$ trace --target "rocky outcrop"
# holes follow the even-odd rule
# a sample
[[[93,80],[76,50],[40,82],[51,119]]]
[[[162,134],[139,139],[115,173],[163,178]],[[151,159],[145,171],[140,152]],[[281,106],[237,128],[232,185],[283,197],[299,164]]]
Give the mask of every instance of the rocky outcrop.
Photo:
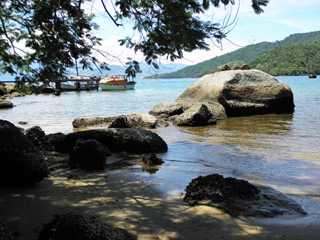
[[[24,185],[31,185],[37,182],[41,181],[47,176],[48,172],[48,168],[45,160],[42,154],[37,149],[33,143],[24,135],[21,132],[21,131],[8,121],[0,120],[0,185],[6,185],[4,186],[13,185],[19,186]]]
[[[87,240],[91,239],[100,240],[136,240],[136,237],[125,230],[120,228],[115,228],[108,224],[100,222],[94,218],[87,218],[83,216],[69,213],[70,214],[59,215],[55,215],[54,219],[50,222],[44,226],[40,232],[38,240],[61,240],[65,239],[82,240]]]
[[[50,142],[55,146],[56,151],[63,152],[70,152],[75,145],[78,139],[82,139],[86,140],[90,139],[94,139],[96,140],[105,146],[112,152],[117,152],[126,151],[132,153],[146,153],[167,152],[167,145],[162,138],[157,135],[157,134],[147,130],[141,129],[119,128],[109,128],[111,129],[95,130],[90,130],[78,132],[71,133],[67,135],[49,136],[54,139]]]
[[[158,120],[155,116],[145,113],[132,113],[134,114],[123,115],[115,117],[114,118],[111,122],[109,126],[111,128],[149,128],[151,129],[156,127],[157,125]]]
[[[205,75],[192,85],[180,96],[176,100],[176,102],[198,103],[205,102],[218,102],[224,107],[228,117],[272,113],[290,113],[294,112],[293,94],[289,86],[268,74],[258,70],[248,70],[244,71],[240,70],[230,70],[232,71],[217,72],[213,74]]]
[[[13,108],[13,103],[9,101],[4,100],[0,100],[0,109]]]
[[[69,164],[70,168],[93,169],[104,169],[106,166],[106,160],[107,156],[111,155],[110,151],[103,145],[99,142],[93,139],[85,140],[79,139],[70,153]]]
[[[255,216],[272,217],[285,214],[293,214],[304,215],[306,214],[302,208],[297,203],[271,188],[264,186],[253,185],[246,181],[230,177],[225,178],[222,176],[217,174],[214,174],[202,177],[203,176],[193,179],[185,189],[186,193],[183,200],[189,205],[193,206],[199,204],[205,204],[219,208],[233,216],[237,216],[241,215],[248,216]]]
[[[196,104],[192,106],[181,114],[173,118],[172,119],[175,124],[179,126],[202,126],[214,124],[216,123],[216,120],[211,112],[205,104]]]

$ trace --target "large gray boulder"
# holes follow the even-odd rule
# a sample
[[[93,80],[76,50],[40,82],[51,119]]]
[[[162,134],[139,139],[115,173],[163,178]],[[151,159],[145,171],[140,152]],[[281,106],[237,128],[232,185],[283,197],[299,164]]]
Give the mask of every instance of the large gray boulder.
[[[201,78],[193,84],[180,96],[176,100],[176,102],[192,102],[197,103],[201,102],[214,101],[218,102],[224,106],[227,116],[237,116],[261,114],[272,113],[292,113],[294,110],[293,93],[288,85],[268,74],[258,70],[248,70],[244,71],[238,70],[230,70],[206,75]]]
[[[73,148],[78,140],[81,139],[87,140],[90,139],[94,139],[96,140],[105,146],[112,152],[117,152],[126,151],[132,153],[157,153],[166,152],[168,147],[164,140],[160,136],[153,132],[146,130],[142,129],[120,128],[110,128],[108,129],[90,130],[71,133],[67,135],[56,138],[52,143],[57,151],[62,152],[70,152]]]

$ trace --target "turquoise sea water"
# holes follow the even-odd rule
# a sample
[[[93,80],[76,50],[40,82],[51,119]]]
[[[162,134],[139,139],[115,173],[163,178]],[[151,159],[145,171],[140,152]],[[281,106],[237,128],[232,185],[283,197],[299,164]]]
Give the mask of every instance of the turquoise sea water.
[[[182,192],[191,179],[201,175],[216,173],[245,179],[255,183],[265,184],[285,193],[295,195],[311,195],[313,200],[320,195],[320,78],[312,79],[301,77],[276,77],[288,84],[292,89],[294,94],[295,110],[294,114],[276,114],[229,118],[220,122],[216,125],[207,127],[185,128],[171,126],[154,130],[168,142],[169,150],[162,157],[166,164],[156,171],[142,171],[138,167],[135,174],[141,179],[154,182],[163,191],[170,195]],[[75,117],[86,117],[111,116],[136,112],[149,112],[153,106],[160,102],[171,101],[180,95],[187,87],[197,79],[171,79],[157,80],[138,80],[135,90],[128,91],[110,92],[93,91],[87,92],[63,92],[59,97],[52,95],[41,95],[10,99],[16,106],[12,109],[0,110],[0,118],[8,120],[17,125],[19,121],[26,121],[28,125],[19,125],[25,128],[38,125],[47,133],[60,132],[73,132],[72,122]]]

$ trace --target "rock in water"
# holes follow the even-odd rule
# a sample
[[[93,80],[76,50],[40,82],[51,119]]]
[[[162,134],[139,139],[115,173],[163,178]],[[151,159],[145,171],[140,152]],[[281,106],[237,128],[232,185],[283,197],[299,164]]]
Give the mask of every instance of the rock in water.
[[[159,158],[153,153],[145,155],[141,158],[141,159],[143,163],[150,166],[156,165],[160,165],[165,162],[160,158]]]
[[[13,103],[9,101],[5,100],[0,100],[0,109],[13,108]]]
[[[142,129],[120,128],[108,128],[110,129],[98,130],[90,130],[78,132],[71,133],[65,136],[60,136],[56,137],[52,143],[58,152],[70,152],[73,148],[78,140],[78,139],[82,139],[86,140],[90,139],[94,139],[96,140],[105,146],[112,152],[117,152],[126,151],[132,153],[159,153],[167,151],[168,147],[164,140],[160,136],[153,132],[146,130]]]
[[[192,180],[186,188],[186,194],[183,200],[188,204],[192,206],[198,204],[205,204],[219,208],[233,216],[237,216],[241,215],[246,216],[255,216],[272,217],[285,214],[306,215],[306,212],[301,207],[301,206],[281,193],[267,186],[253,185],[246,181],[230,177],[225,178],[222,176],[217,174],[214,174],[202,177],[202,176]]]
[[[273,113],[292,113],[294,110],[293,94],[289,86],[268,74],[258,70],[248,70],[244,71],[240,70],[229,70],[206,75],[201,78],[193,84],[180,96],[174,102],[200,102],[217,101],[224,106],[227,116],[240,116]]]
[[[87,218],[83,216],[69,213],[64,215],[56,215],[53,220],[44,226],[40,232],[38,240],[97,240],[136,240],[136,237],[125,230],[120,228],[115,228],[108,224],[103,223],[93,218]]]

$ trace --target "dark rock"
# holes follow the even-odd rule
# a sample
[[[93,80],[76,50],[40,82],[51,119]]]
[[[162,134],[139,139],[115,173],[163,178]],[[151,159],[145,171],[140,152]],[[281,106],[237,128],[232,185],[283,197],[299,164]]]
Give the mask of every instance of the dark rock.
[[[258,196],[259,190],[254,186],[248,182],[243,180],[239,180],[231,177],[225,178],[221,175],[215,174],[205,176],[201,176],[197,178],[192,180],[186,188],[186,194],[183,200],[190,205],[194,205],[204,200],[208,200],[215,203],[226,202],[226,203],[235,201],[237,199],[241,199],[254,200],[259,198]]]
[[[254,186],[246,181],[233,178],[225,178],[222,176],[217,174],[214,174],[203,177],[198,177],[190,182],[186,189],[186,194],[183,201],[192,206],[198,204],[210,205],[221,209],[232,216],[237,216],[241,215],[246,216],[253,216],[272,217],[285,214],[296,215],[306,215],[306,212],[301,207],[301,206],[279,192],[269,187],[263,186]]]
[[[18,124],[22,125],[26,125],[28,123],[24,121],[19,121]]]
[[[228,117],[272,113],[290,113],[294,112],[293,94],[289,86],[268,74],[265,73],[258,70],[248,70],[244,71],[240,70],[232,70],[234,71],[217,72],[213,74],[205,75],[192,85],[181,95],[175,101],[191,103],[208,102],[214,101],[222,104]]]
[[[41,149],[43,149],[45,144],[46,138],[44,131],[38,126],[35,126],[30,128],[26,131],[26,135],[30,141],[32,141],[35,145]]]
[[[51,150],[59,152],[69,152],[65,150],[65,138],[66,136],[62,133],[54,133],[56,134],[52,134],[46,135],[46,141],[48,145],[49,148],[51,148]]]
[[[310,73],[309,78],[317,78],[317,75],[315,74],[311,74]]]
[[[33,143],[24,135],[20,132],[21,131],[8,121],[0,120],[0,185],[31,185],[35,183],[43,180],[43,178],[47,176],[48,172],[48,168],[43,156],[37,149]]]
[[[240,70],[250,70],[251,69],[250,66],[246,65],[248,64],[243,64],[240,68]]]
[[[136,237],[125,230],[119,228],[115,228],[108,224],[103,223],[93,218],[87,218],[80,215],[72,214],[67,214],[63,215],[56,215],[52,221],[44,226],[40,232],[38,240],[97,240],[136,240]]]
[[[158,121],[156,117],[152,115],[144,113],[132,113],[134,114],[123,115],[115,117],[112,121],[109,126],[111,128],[155,128],[157,124]]]
[[[49,172],[47,164],[42,154],[34,149],[33,152],[17,151],[18,150],[0,148],[0,154],[1,158],[0,165],[0,185],[5,186],[25,186],[32,185],[43,180],[47,176]]]
[[[107,156],[111,155],[110,151],[104,146],[99,142],[93,139],[85,140],[81,140],[80,138],[70,153],[69,164],[70,168],[93,169],[104,169],[106,166],[106,162]]]
[[[206,125],[215,124],[216,120],[205,104],[195,104],[187,110],[181,114],[175,117],[173,120],[174,123],[179,126],[202,126]]]
[[[232,69],[226,64],[227,65],[224,65],[221,69],[221,71],[227,71]]]
[[[150,166],[156,165],[160,165],[165,162],[160,158],[159,158],[153,153],[145,155],[144,154],[141,159],[143,163]]]
[[[8,227],[4,220],[0,217],[0,240],[13,240],[14,238],[13,234]]]
[[[14,108],[13,107],[13,103],[9,101],[4,100],[0,100],[0,109]]]
[[[56,151],[65,152],[70,152],[73,148],[78,139],[94,139],[98,141],[105,146],[112,152],[117,152],[126,151],[132,153],[144,153],[159,152],[163,152],[167,151],[167,145],[162,138],[155,133],[147,130],[142,129],[110,128],[111,129],[97,130],[90,130],[78,132],[71,133],[65,136],[63,140],[58,142],[59,147]],[[55,146],[57,147],[57,143]]]
[[[1,148],[8,149],[15,149],[19,151],[25,150],[26,151],[33,151],[31,150],[35,148],[35,146],[27,137],[22,134],[20,130],[11,123],[7,121],[3,120],[0,120],[0,144]]]
[[[110,124],[110,122],[115,118],[113,117],[97,117],[95,118],[80,118],[74,119],[73,123],[72,124],[74,128],[78,128],[90,126],[103,125]]]

